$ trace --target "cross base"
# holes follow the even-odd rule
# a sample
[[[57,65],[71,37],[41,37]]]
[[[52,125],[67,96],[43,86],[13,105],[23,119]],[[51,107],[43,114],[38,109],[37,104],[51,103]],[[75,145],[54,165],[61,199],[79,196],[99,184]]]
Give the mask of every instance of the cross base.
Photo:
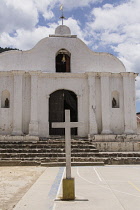
[[[62,200],[75,200],[75,191],[74,178],[69,178],[71,179],[63,179],[63,195]]]

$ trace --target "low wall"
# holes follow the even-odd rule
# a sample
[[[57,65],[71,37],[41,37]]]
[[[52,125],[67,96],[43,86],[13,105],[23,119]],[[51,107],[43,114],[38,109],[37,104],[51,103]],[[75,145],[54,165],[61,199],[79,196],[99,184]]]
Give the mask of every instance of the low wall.
[[[104,135],[100,134],[102,135],[96,135],[88,136],[88,138],[94,142],[94,141],[97,142],[97,141],[104,142],[110,141],[114,142],[118,142],[123,141],[121,142],[130,141],[140,141],[140,134],[135,134],[131,135],[129,134],[115,135],[109,134],[111,135]]]
[[[131,135],[123,134],[121,135],[97,135],[89,136],[89,138],[95,145],[97,149],[101,152],[135,152],[139,152],[140,150],[140,134],[135,135]]]
[[[140,133],[140,123],[137,123],[137,131],[139,135]]]
[[[94,142],[95,145],[97,149],[101,152],[140,152],[140,142]]]
[[[28,136],[30,135],[22,136],[16,136],[4,135],[0,135],[0,141],[38,141],[39,139],[39,137],[37,136]]]

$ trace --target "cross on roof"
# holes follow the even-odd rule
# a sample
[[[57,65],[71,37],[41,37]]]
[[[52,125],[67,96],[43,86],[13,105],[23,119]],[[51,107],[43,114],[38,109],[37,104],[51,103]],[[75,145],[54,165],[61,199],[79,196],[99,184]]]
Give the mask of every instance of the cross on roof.
[[[62,18],[62,24],[63,26],[63,22],[65,18],[63,12],[63,5],[61,5],[60,8],[61,12],[62,10],[62,14],[60,18],[61,20]]]

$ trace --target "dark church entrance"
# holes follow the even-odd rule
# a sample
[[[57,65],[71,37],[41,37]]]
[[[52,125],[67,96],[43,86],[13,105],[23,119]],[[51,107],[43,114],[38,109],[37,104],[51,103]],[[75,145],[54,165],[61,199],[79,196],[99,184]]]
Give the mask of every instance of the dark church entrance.
[[[63,135],[65,134],[65,130],[62,128],[52,128],[51,125],[52,122],[64,122],[65,120],[65,110],[68,109],[70,110],[70,116],[71,122],[77,122],[78,118],[77,109],[77,97],[75,93],[71,91],[65,90],[58,90],[50,95],[49,104],[49,134],[52,135]],[[77,135],[77,128],[72,128],[71,130],[71,134],[73,135]]]

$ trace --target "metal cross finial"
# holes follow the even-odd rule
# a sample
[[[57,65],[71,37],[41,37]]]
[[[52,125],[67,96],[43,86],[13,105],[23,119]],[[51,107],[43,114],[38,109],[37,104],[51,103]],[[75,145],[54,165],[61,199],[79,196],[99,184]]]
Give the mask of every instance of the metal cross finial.
[[[62,6],[61,4],[60,9],[62,12],[62,16],[59,18],[62,19],[62,24],[63,26],[63,22],[65,18],[63,12],[63,4]]]

